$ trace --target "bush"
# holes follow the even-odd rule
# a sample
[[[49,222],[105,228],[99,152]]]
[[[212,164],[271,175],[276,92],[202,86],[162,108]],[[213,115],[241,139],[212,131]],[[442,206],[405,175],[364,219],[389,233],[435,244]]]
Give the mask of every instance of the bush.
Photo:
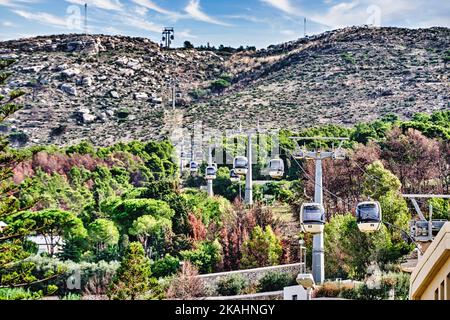
[[[353,299],[357,296],[354,284],[353,283],[343,284],[342,283],[327,281],[315,291],[314,296],[317,297],[337,297],[349,299]]]
[[[247,282],[243,277],[242,275],[238,274],[234,275],[231,275],[227,277],[220,279],[218,283],[217,284],[217,291],[219,295],[226,296],[230,296],[237,295],[241,294],[242,290],[247,286]]]
[[[208,95],[208,90],[200,89],[194,89],[189,93],[191,97],[193,97],[195,99],[199,99],[204,97]]]
[[[130,114],[130,111],[128,109],[124,108],[122,109],[120,109],[117,113],[117,117],[121,120],[127,119]]]
[[[180,266],[180,261],[178,258],[174,257],[169,254],[167,254],[164,258],[156,261],[151,265],[152,276],[156,277],[157,278],[161,278],[170,276],[176,273],[178,270]]]
[[[221,245],[217,240],[212,242],[210,241],[199,242],[197,248],[193,250],[185,251],[181,251],[180,253],[184,260],[190,262],[203,274],[212,273],[215,269],[221,258],[220,251],[221,253]]]
[[[35,256],[29,260],[36,265],[36,271],[38,278],[44,278],[44,275],[50,271],[61,269],[66,271],[60,276],[45,283],[40,284],[36,286],[36,289],[40,290],[44,289],[46,284],[56,285],[58,288],[57,295],[64,296],[69,293],[85,294],[92,295],[100,295],[105,293],[108,286],[119,265],[119,262],[108,262],[101,261],[98,263],[93,263],[85,262],[77,263],[70,261],[62,261],[52,258]],[[68,283],[70,279],[76,280],[74,282],[76,285],[78,274],[80,287],[69,288]]]
[[[366,282],[358,285],[348,284],[349,285],[332,282],[325,282],[315,293],[315,297],[338,297],[346,299],[361,300],[385,300],[389,299],[402,300],[407,300],[409,296],[409,274],[403,273],[388,273],[381,276],[378,283],[376,285]]]
[[[220,79],[222,79],[231,83],[233,80],[234,76],[232,74],[226,73],[224,73],[220,75]]]
[[[283,290],[283,288],[292,285],[296,283],[294,278],[290,275],[286,273],[280,272],[269,272],[263,276],[259,281],[258,288],[258,292],[269,292]]]
[[[61,298],[61,300],[81,300],[81,296],[78,294],[77,294],[70,293],[66,295]]]
[[[0,291],[0,300],[33,300],[41,298],[41,294],[36,292],[30,292],[29,290],[25,290],[21,288],[1,288]]]
[[[207,292],[205,284],[203,280],[197,277],[198,275],[198,271],[193,265],[186,261],[183,265],[182,271],[172,280],[167,291],[167,299],[176,299],[187,300],[198,297],[203,297],[207,295]]]
[[[220,79],[213,81],[211,84],[211,89],[214,91],[221,91],[229,87],[231,84],[230,82],[224,79]]]

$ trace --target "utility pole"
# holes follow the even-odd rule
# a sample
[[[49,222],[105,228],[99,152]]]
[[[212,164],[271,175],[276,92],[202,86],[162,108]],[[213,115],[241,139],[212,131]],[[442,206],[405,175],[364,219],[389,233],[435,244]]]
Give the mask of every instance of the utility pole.
[[[207,181],[207,190],[209,198],[214,196],[213,187],[213,180],[209,179]],[[208,148],[208,165],[210,168],[213,164],[212,155],[212,147],[211,144]]]
[[[248,164],[248,168],[246,178],[245,199],[245,204],[249,205],[253,205],[253,188],[252,183],[253,185],[252,178],[252,135],[250,132],[248,135],[247,154]]]
[[[341,141],[339,147],[330,151],[323,151],[319,149],[312,151],[308,151],[304,150],[300,151],[298,158],[303,159],[315,160],[315,187],[314,202],[323,206],[323,195],[322,162],[323,160],[328,158],[335,159],[341,159],[346,158],[341,147],[343,142],[350,139],[346,138],[312,137],[293,137],[293,139],[300,140],[305,140],[316,141],[323,140],[334,141],[336,140]],[[315,283],[323,283],[325,279],[324,262],[324,233],[313,234],[312,268],[312,272]]]

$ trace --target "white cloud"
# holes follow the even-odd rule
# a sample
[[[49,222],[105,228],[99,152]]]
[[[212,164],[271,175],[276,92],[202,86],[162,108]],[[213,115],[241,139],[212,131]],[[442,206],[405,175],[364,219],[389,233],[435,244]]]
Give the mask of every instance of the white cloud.
[[[260,0],[260,1],[276,8],[286,13],[294,15],[297,15],[298,12],[290,2],[289,0]]]
[[[59,17],[53,15],[48,13],[42,12],[31,12],[23,10],[12,10],[13,12],[22,17],[28,20],[36,22],[47,25],[49,25],[57,27],[67,27],[67,24],[66,19]]]
[[[120,0],[66,0],[66,2],[84,6],[87,2],[88,6],[90,6],[106,10],[119,11],[123,10],[124,7]]]
[[[161,33],[163,27],[154,23],[141,18],[137,18],[134,16],[125,15],[121,15],[119,18],[124,24],[135,28],[151,32],[160,33]]]
[[[198,38],[198,36],[192,34],[191,31],[192,30],[187,29],[185,30],[179,31],[178,30],[177,35],[183,38],[190,38],[195,39],[193,38]]]
[[[1,25],[4,27],[13,27],[16,25],[9,21],[3,21],[2,23],[1,21]]]
[[[450,11],[450,1],[432,0],[419,0],[415,1],[405,0],[358,0],[336,1],[324,0],[323,2],[328,6],[321,6],[315,9],[294,6],[290,0],[259,0],[283,12],[288,16],[304,16],[308,18],[308,21],[317,23],[332,29],[340,28],[348,26],[359,26],[369,24],[385,26],[420,27],[441,26],[450,26],[450,21],[449,17]]]
[[[173,15],[177,13],[165,9],[156,4],[152,1],[148,0],[130,0],[133,2],[138,5],[162,14],[167,15]]]
[[[15,7],[23,7],[23,5],[36,3],[40,0],[0,0],[0,6]]]
[[[238,14],[236,15],[230,15],[224,16],[228,19],[232,19],[243,20],[248,21],[254,23],[268,23],[271,21],[268,19],[258,18],[258,17],[250,15],[244,15]]]
[[[133,9],[133,13],[134,12],[140,16],[145,16],[147,14],[148,10],[147,8],[139,6],[137,6]]]
[[[282,30],[279,32],[283,35],[290,36],[295,36],[296,34],[297,33],[293,30]]]
[[[225,26],[231,26],[228,24],[220,21],[212,17],[211,17],[201,10],[200,4],[200,0],[190,0],[187,6],[186,6],[185,10],[190,16],[192,18],[196,20],[213,24]]]

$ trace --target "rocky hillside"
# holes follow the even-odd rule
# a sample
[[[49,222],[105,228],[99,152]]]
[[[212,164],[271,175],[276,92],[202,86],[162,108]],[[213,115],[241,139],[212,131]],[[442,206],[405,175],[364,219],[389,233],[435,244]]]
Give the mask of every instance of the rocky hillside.
[[[174,77],[177,83],[177,106],[184,113],[175,125],[191,126],[194,121],[200,120],[214,128],[231,128],[241,119],[243,126],[254,126],[258,119],[262,127],[275,128],[281,126],[294,129],[325,123],[351,124],[358,121],[369,121],[380,115],[395,112],[406,118],[419,111],[429,112],[449,108],[449,83],[450,29],[438,28],[413,30],[393,28],[346,28],[256,51],[231,53],[191,50],[163,50],[148,39],[98,35],[94,36],[64,35],[0,42],[0,57],[15,58],[14,73],[6,89],[22,88],[30,92],[23,100],[25,108],[16,114],[2,130],[11,132],[17,144],[69,144],[90,138],[95,144],[103,145],[122,140],[158,138],[172,130],[170,83]]]
[[[158,137],[164,124],[164,110],[171,105],[171,97],[170,83],[175,78],[178,85],[177,104],[185,106],[191,102],[188,93],[194,86],[206,86],[209,81],[222,73],[224,59],[212,52],[188,51],[179,50],[169,51],[161,50],[157,44],[142,38],[98,36],[62,35],[61,36],[41,37],[0,43],[0,57],[13,58],[18,61],[12,69],[13,74],[6,90],[20,88],[30,93],[23,99],[24,109],[16,113],[8,128],[2,129],[12,131],[18,142],[38,143],[71,144],[86,139],[91,139],[95,144],[107,145],[113,142],[144,138]]]
[[[324,123],[351,124],[361,121],[369,121],[388,113],[395,113],[406,119],[416,112],[428,112],[450,108],[450,28],[439,28],[416,30],[392,28],[348,28],[322,34],[314,37],[276,46],[253,53],[238,53],[226,62],[226,68],[236,75],[234,84],[218,97],[199,105],[191,110],[192,119],[197,114],[209,113],[205,120],[212,126],[226,127],[230,118],[223,115],[232,113],[245,124],[254,123],[257,118],[263,126],[296,128]]]

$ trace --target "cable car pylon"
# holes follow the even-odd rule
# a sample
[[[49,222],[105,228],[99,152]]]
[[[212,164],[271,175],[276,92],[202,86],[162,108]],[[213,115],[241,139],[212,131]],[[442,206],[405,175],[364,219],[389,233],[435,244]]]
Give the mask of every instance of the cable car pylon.
[[[348,138],[326,137],[290,137],[298,142],[299,140],[322,141],[339,141],[339,145],[337,149],[333,147],[331,151],[323,151],[319,149],[309,151],[301,147],[299,153],[294,157],[301,159],[315,160],[315,181],[314,204],[323,207],[323,181],[322,161],[327,158],[336,159],[341,159],[343,152],[342,146],[343,142],[349,140]],[[316,284],[320,284],[324,282],[325,278],[324,255],[324,236],[323,232],[313,234],[312,268],[312,274]],[[316,222],[321,224],[321,219]]]
[[[208,148],[208,166],[206,170],[207,186],[207,190],[209,198],[214,196],[213,185],[213,180],[215,179],[215,175],[216,175],[215,171],[216,171],[213,166],[212,151],[212,147],[211,144]],[[213,173],[212,171],[213,171],[215,172]]]

